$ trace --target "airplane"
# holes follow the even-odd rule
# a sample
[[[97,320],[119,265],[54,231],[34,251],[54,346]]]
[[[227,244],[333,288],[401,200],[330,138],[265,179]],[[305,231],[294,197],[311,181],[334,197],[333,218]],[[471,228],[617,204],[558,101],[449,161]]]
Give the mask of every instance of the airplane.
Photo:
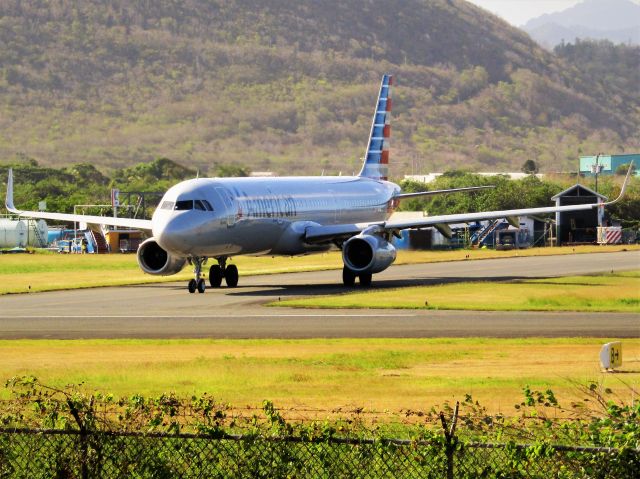
[[[384,74],[382,78],[362,167],[357,176],[286,177],[266,178],[200,178],[183,181],[170,188],[164,195],[150,220],[18,210],[13,204],[13,171],[9,170],[6,198],[6,209],[19,216],[139,229],[151,233],[151,237],[141,243],[137,251],[137,263],[145,273],[156,275],[172,275],[181,271],[187,262],[194,266],[194,278],[188,282],[188,292],[204,293],[207,286],[201,270],[210,258],[217,262],[210,267],[208,277],[211,288],[221,287],[223,279],[228,287],[237,287],[239,277],[237,266],[228,263],[229,258],[239,255],[277,255],[292,256],[326,251],[335,245],[342,251],[343,266],[342,279],[345,286],[353,286],[358,278],[361,286],[370,286],[373,274],[386,270],[396,259],[396,251],[390,239],[404,229],[434,227],[445,234],[450,234],[449,224],[501,218],[513,219],[519,216],[595,209],[603,204],[556,206],[433,216],[412,220],[394,221],[389,218],[402,199],[421,196],[474,191],[489,187],[472,187],[409,193],[403,193],[398,185],[388,180],[392,75]],[[629,179],[630,169],[618,198],[603,205],[611,205],[623,197]]]

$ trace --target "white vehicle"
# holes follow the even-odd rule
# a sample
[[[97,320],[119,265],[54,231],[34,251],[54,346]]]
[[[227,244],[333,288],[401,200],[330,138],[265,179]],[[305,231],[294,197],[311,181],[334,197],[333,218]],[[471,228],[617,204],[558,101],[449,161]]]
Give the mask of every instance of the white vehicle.
[[[405,198],[463,191],[474,191],[485,187],[475,187],[403,194],[397,184],[387,181],[389,149],[392,76],[383,75],[362,169],[358,175],[348,177],[200,178],[180,182],[166,192],[151,220],[145,220],[17,210],[13,203],[13,175],[10,169],[7,186],[6,207],[10,212],[26,217],[117,226],[151,231],[152,236],[141,244],[137,252],[138,265],[148,274],[171,275],[180,272],[188,261],[194,266],[194,277],[188,284],[189,292],[204,292],[206,288],[201,269],[209,258],[217,261],[209,270],[210,287],[219,287],[223,279],[230,288],[238,285],[238,267],[227,263],[228,258],[239,255],[298,255],[325,251],[335,244],[341,249],[344,265],[342,278],[345,286],[353,286],[357,277],[363,286],[371,285],[372,275],[388,268],[396,259],[396,251],[390,240],[402,229],[434,226],[446,233],[449,223],[456,223],[597,208],[598,204],[523,209],[434,216],[408,221],[387,221],[400,200]],[[620,196],[624,195],[628,174]]]

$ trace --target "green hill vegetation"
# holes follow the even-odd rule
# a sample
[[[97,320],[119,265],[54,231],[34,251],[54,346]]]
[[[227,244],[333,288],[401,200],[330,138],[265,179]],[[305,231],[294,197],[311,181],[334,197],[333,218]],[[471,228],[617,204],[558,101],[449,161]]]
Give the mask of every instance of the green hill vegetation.
[[[482,170],[518,170],[525,160],[534,159],[542,171],[576,170],[577,155],[602,151],[616,153],[639,151],[640,93],[636,76],[639,48],[585,42],[550,53],[537,46],[527,35],[464,0],[350,0],[220,0],[70,1],[8,0],[0,3],[0,161],[13,161],[22,156],[34,158],[42,165],[62,167],[85,162],[106,171],[166,156],[206,175],[222,164],[289,174],[351,173],[359,168],[380,76],[385,72],[395,73],[392,175],[399,176],[413,170],[436,171],[460,167]]]
[[[148,163],[139,163],[130,167],[116,169],[109,175],[103,174],[92,165],[85,163],[59,168],[40,166],[33,160],[8,163],[0,163],[0,197],[4,198],[7,173],[10,167],[14,169],[15,185],[15,204],[19,209],[36,210],[39,201],[46,200],[48,211],[73,212],[74,205],[102,205],[110,203],[110,188],[117,188],[123,192],[148,192],[147,211],[140,211],[134,203],[131,210],[126,210],[127,200],[136,201],[138,196],[134,195],[130,198],[122,195],[123,208],[119,215],[131,215],[131,211],[137,211],[138,217],[150,218],[161,195],[176,182],[196,177],[197,172],[166,158],[160,158]],[[430,214],[449,214],[491,210],[499,210],[550,205],[552,196],[577,182],[574,175],[551,175],[543,179],[531,175],[521,180],[514,181],[503,175],[488,177],[461,170],[449,170],[429,184],[406,180],[399,182],[404,192],[410,192],[476,186],[492,185],[496,188],[470,194],[439,195],[406,200],[401,203],[400,208],[406,211],[426,211]],[[640,227],[640,178],[632,177],[623,201],[606,208],[612,219],[622,220],[624,227]],[[612,199],[619,194],[623,175],[600,177],[598,191]],[[244,170],[228,165],[221,164],[211,172],[216,176],[238,176],[246,174]],[[579,178],[579,182],[593,188],[593,178]],[[103,208],[95,211],[83,210],[87,214],[111,214]]]

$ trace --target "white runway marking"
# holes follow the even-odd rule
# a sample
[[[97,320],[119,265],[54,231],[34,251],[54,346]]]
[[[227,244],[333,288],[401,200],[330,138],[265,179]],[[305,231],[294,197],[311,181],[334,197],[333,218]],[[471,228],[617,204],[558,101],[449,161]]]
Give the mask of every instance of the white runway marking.
[[[366,314],[302,314],[262,314],[240,315],[224,315],[223,317],[214,315],[37,315],[39,316],[31,315],[27,316],[13,315],[13,318],[32,319],[116,319],[120,318],[143,319],[171,319],[182,318],[197,319],[201,318],[206,319],[254,318],[313,317],[337,317],[335,318],[361,317]],[[380,317],[384,318],[395,317],[416,317],[418,314],[371,314],[367,313],[366,317]]]

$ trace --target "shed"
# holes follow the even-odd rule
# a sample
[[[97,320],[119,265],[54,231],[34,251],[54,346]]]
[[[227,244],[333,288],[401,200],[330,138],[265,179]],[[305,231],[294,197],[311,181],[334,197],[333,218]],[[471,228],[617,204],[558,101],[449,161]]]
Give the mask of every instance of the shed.
[[[597,227],[602,226],[603,218],[603,207],[587,210],[556,213],[556,234],[558,245],[567,244],[589,244],[597,242]],[[607,200],[606,196],[600,194],[581,184],[577,184],[551,197],[557,206],[579,205],[593,203],[603,203]]]

